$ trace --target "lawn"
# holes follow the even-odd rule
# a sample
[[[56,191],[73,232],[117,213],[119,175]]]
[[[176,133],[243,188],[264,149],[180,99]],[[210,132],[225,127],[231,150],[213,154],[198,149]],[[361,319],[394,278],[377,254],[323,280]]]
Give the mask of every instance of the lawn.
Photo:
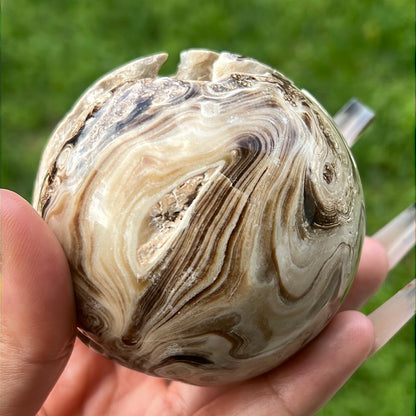
[[[14,190],[30,201],[34,178],[42,149],[55,126],[87,86],[104,73],[134,58],[162,51],[168,52],[171,57],[163,69],[163,74],[174,72],[180,50],[193,47],[226,50],[253,57],[279,69],[299,86],[308,90],[333,114],[351,97],[356,97],[374,110],[378,116],[353,149],[365,191],[367,214],[367,231],[370,235],[414,201],[414,53],[413,4],[407,0],[351,0],[343,2],[336,0],[287,1],[275,0],[204,2],[185,0],[104,0],[99,2],[94,0],[3,0],[2,5],[2,39],[1,176],[2,186]],[[414,321],[409,324],[382,350],[362,366],[319,415],[352,415],[405,416],[414,414]],[[414,255],[408,255],[390,275],[385,285],[363,310],[368,313],[402,287],[414,274]]]

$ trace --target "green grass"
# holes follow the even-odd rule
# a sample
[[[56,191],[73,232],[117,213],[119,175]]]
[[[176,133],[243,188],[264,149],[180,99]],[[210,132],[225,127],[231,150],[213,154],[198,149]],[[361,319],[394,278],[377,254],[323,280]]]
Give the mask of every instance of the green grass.
[[[353,149],[360,172],[366,197],[368,234],[372,234],[390,219],[414,201],[414,36],[413,25],[414,5],[407,0],[351,0],[343,2],[338,0],[285,1],[275,0],[205,2],[184,0],[154,0],[150,1],[124,0],[38,0],[4,0],[2,4],[2,110],[1,176],[2,186],[16,191],[30,200],[35,174],[42,149],[53,128],[85,88],[100,75],[136,57],[163,51],[171,54],[162,74],[174,72],[180,50],[192,47],[199,47],[231,51],[256,58],[275,67],[313,94],[331,113],[335,113],[350,97],[356,97],[375,110],[378,117]],[[414,415],[414,323],[406,326],[393,341],[358,370],[348,383],[319,414],[324,415]],[[414,256],[410,255],[391,274],[386,284],[364,310],[368,313],[403,286],[414,274]]]

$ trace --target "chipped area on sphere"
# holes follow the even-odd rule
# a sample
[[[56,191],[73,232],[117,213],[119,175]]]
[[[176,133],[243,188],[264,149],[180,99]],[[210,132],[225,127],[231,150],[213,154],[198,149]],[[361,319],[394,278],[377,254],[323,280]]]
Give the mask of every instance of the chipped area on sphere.
[[[34,205],[60,240],[69,261],[76,291],[80,337],[95,349],[126,366],[149,374],[204,385],[223,384],[252,377],[277,366],[320,332],[339,307],[351,283],[357,267],[364,233],[363,197],[358,173],[348,148],[329,115],[310,95],[294,86],[292,82],[277,71],[254,60],[227,53],[195,50],[183,52],[176,76],[159,78],[157,72],[167,57],[166,53],[136,60],[103,77],[87,90],[55,131],[44,152],[35,186]]]

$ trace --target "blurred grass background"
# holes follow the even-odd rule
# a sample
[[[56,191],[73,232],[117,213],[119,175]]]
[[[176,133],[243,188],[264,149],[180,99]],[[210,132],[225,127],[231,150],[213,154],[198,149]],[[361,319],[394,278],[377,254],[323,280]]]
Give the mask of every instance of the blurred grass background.
[[[2,5],[2,35],[1,186],[14,190],[30,200],[34,178],[42,149],[55,126],[79,96],[97,77],[134,58],[163,51],[170,53],[170,58],[162,70],[163,74],[174,73],[180,50],[195,47],[225,50],[253,57],[280,70],[299,86],[308,90],[333,114],[351,97],[356,97],[373,109],[378,116],[353,149],[360,172],[366,197],[368,234],[373,233],[414,201],[414,31],[413,27],[414,3],[407,0],[351,0],[343,2],[336,0],[285,1],[281,0],[216,1],[164,0],[141,1],[135,0],[38,0],[3,0]],[[352,415],[405,416],[414,414],[414,321],[409,324],[382,350],[362,366],[319,415]],[[385,285],[363,310],[368,313],[402,287],[414,274],[414,257],[413,252],[393,271]]]

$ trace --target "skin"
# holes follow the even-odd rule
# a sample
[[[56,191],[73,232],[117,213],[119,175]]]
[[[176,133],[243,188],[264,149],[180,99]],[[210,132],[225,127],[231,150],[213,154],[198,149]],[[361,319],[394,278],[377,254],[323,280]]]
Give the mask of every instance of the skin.
[[[62,249],[52,232],[28,203],[15,193],[2,189],[1,196],[1,265],[2,269],[1,340],[1,397],[0,412],[3,416],[16,415],[62,416],[71,415],[143,415],[147,416],[268,415],[296,416],[313,414],[325,405],[354,372],[370,356],[374,341],[374,329],[368,318],[357,311],[376,291],[384,281],[388,270],[386,252],[377,242],[369,238],[365,239],[362,258],[355,281],[342,309],[318,337],[280,367],[255,379],[225,387],[198,387],[151,377],[125,368],[101,356],[75,339],[75,309],[69,269]]]

